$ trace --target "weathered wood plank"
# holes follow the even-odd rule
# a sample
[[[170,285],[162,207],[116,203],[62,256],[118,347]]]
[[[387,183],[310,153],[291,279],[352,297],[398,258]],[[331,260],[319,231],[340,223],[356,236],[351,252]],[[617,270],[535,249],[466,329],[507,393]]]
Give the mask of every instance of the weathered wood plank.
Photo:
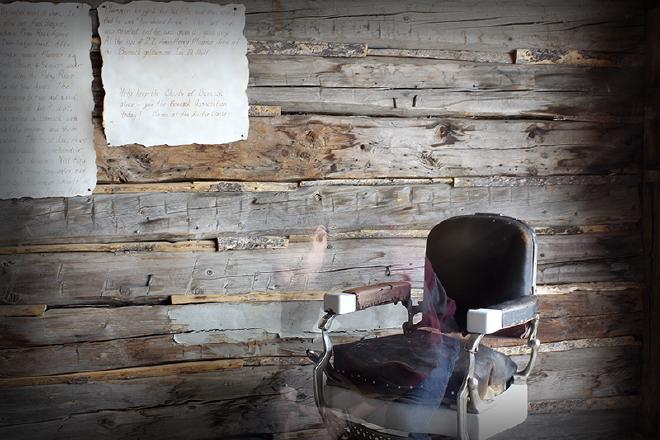
[[[65,308],[48,310],[39,320],[22,317],[4,317],[0,322],[0,334],[6,335],[0,341],[0,348],[17,348],[33,346],[109,340],[153,335],[222,330],[259,329],[267,333],[275,333],[290,337],[306,337],[319,331],[316,327],[321,309],[320,294],[290,293],[288,298],[273,294],[264,294],[264,298],[237,296],[233,302],[226,301],[207,304],[203,303],[109,308]],[[545,343],[573,339],[600,338],[640,334],[641,289],[632,290],[577,292],[560,295],[543,295],[539,296],[541,317],[540,337]],[[399,306],[390,306],[384,309],[372,309],[358,315],[338,319],[339,327],[357,331],[372,331],[376,329],[398,329],[405,320],[405,310]],[[75,321],[76,327],[69,325]],[[273,302],[281,299],[285,302]]]
[[[22,254],[2,256],[0,270],[0,285],[2,289],[2,302],[13,304],[33,303],[54,305],[166,300],[170,295],[183,294],[203,295],[277,291],[327,291],[392,280],[409,279],[415,288],[421,288],[426,240],[421,238],[330,240],[330,245],[314,242],[289,243],[288,248],[237,250],[229,252],[176,253],[158,252],[121,254],[99,253]],[[639,273],[635,259],[641,252],[640,237],[635,234],[583,234],[577,235],[539,236],[540,245],[538,280],[539,284],[616,280],[635,280]]]
[[[285,390],[279,393],[231,399],[224,399],[220,396],[213,400],[198,402],[193,399],[177,405],[165,405],[150,407],[85,412],[81,414],[73,414],[68,418],[31,424],[10,426],[0,429],[0,436],[14,440],[26,439],[73,440],[87,440],[92,436],[98,439],[150,439],[173,440],[184,438],[189,439],[228,438],[257,439],[273,433],[304,429],[310,426],[318,427],[319,415],[309,395],[296,394],[295,390]]]
[[[93,382],[126,380],[138,378],[167,376],[209,372],[217,372],[222,370],[239,369],[243,367],[244,363],[243,359],[223,359],[219,360],[188,362],[181,362],[170,364],[162,364],[153,366],[125,368],[110,370],[93,371],[78,373],[72,373],[57,375],[8,378],[0,379],[0,388],[16,388],[20,389],[33,386],[64,384],[81,384]]]
[[[643,70],[639,68],[602,68],[591,71],[586,76],[583,68],[563,65],[533,65],[522,66],[511,64],[477,63],[418,58],[369,57],[365,58],[324,58],[261,56],[251,56],[249,60],[250,74],[249,87],[296,86],[316,86],[326,88],[338,88],[443,89],[447,94],[466,90],[499,92],[537,90],[546,92],[553,91],[577,91],[597,95],[614,95],[629,94],[638,95],[642,86]]]
[[[269,396],[288,395],[293,400],[314,410],[311,389],[311,365],[284,370],[265,367],[181,375],[160,378],[148,377],[113,382],[110,388],[105,381],[73,384],[45,385],[2,389],[8,397],[0,405],[7,408],[2,413],[2,422],[29,429],[36,425],[17,424],[21,421],[37,420],[46,422],[69,415],[67,406],[73,405],[75,417],[79,417],[78,429],[84,429],[84,414],[114,411],[131,411],[124,408],[139,408],[140,413],[171,407],[183,408],[185,404],[198,408],[217,402],[240,398],[247,395],[255,402],[266,400]],[[615,350],[586,349],[541,354],[542,368],[530,380],[530,398],[532,402],[543,401],[545,396],[568,396],[574,400],[598,397],[605,398],[615,393],[626,393],[636,386],[638,380],[631,371],[635,368],[634,349],[621,347]],[[67,398],[72,400],[69,405],[52,404]],[[564,386],[560,387],[555,386],[557,380],[561,380]],[[100,392],[106,397],[100,402],[98,398]],[[3,432],[13,432],[10,427],[4,427]],[[190,402],[190,396],[196,396],[195,403]],[[24,406],[29,406],[24,412],[20,412]],[[243,427],[249,433],[249,426]],[[68,421],[58,420],[60,424]]]
[[[642,139],[640,125],[619,125],[557,121],[511,121],[444,119],[404,119],[328,116],[315,115],[251,119],[248,139],[223,146],[195,145],[176,147],[145,147],[137,145],[108,147],[98,127],[96,139],[98,178],[100,182],[149,182],[203,179],[269,180],[292,179],[403,177],[435,177],[458,176],[579,174],[636,171]],[[396,163],[389,159],[394,156],[398,157]]]
[[[419,1],[408,3],[385,1],[377,3],[342,1],[313,3],[298,0],[274,3],[267,1],[247,1],[247,20],[245,32],[248,38],[259,39],[266,35],[274,39],[356,42],[365,42],[371,47],[410,48],[437,48],[440,41],[443,48],[479,50],[513,50],[519,47],[542,48],[561,48],[570,47],[578,49],[615,51],[637,49],[643,39],[643,2],[599,1],[573,2],[561,1],[550,3],[535,0],[530,2],[507,1],[494,3],[466,2],[441,2]]]
[[[567,49],[517,49],[515,52],[515,64],[556,64],[595,67],[627,66],[643,64],[643,58],[641,54],[629,53],[619,53],[590,51]]]
[[[598,95],[587,92],[520,90],[498,92],[459,90],[400,88],[332,88],[316,86],[287,87],[283,86],[248,87],[249,102],[265,105],[280,105],[284,113],[310,113],[407,117],[420,116],[435,116],[444,117],[552,119],[581,121],[626,122],[638,122],[643,112],[641,93],[621,95]]]
[[[149,193],[94,195],[89,197],[9,200],[0,201],[0,245],[9,245],[78,242],[164,241],[211,239],[221,234],[239,234],[280,235],[310,233],[323,224],[330,233],[370,229],[428,229],[447,217],[476,212],[497,212],[522,219],[534,226],[560,226],[623,223],[633,223],[639,220],[640,204],[637,186],[607,185],[577,185],[471,188],[455,188],[445,183],[366,187],[353,185],[335,186],[302,187],[295,191],[246,193]]]

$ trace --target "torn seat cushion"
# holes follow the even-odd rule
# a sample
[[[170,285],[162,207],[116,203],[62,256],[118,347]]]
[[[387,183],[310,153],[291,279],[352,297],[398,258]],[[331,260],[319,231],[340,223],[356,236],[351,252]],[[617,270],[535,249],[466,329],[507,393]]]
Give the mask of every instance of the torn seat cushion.
[[[468,368],[469,358],[460,340],[448,336],[417,329],[409,334],[402,334],[362,340],[351,343],[336,345],[334,349],[334,363],[329,372],[329,383],[355,389],[366,395],[390,400],[409,401],[423,404],[436,405],[443,401],[447,403],[455,402],[458,392]],[[476,355],[476,365],[475,374],[479,381],[479,389],[481,396],[485,398],[501,393],[506,389],[516,370],[516,364],[507,356],[481,345]]]

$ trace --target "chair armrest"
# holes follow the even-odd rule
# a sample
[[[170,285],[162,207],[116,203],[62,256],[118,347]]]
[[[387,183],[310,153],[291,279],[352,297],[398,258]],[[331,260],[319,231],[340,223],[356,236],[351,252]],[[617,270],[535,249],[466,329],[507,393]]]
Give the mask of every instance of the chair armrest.
[[[508,301],[485,308],[469,310],[467,314],[467,332],[474,333],[491,334],[503,329],[513,327],[527,322],[533,320],[538,311],[538,298],[534,295],[530,295]]]
[[[332,312],[336,314],[344,314],[368,308],[374,306],[409,300],[411,288],[410,283],[406,282],[391,282],[371,285],[348,289],[339,293],[328,293],[324,295],[324,303],[323,307],[325,312]]]

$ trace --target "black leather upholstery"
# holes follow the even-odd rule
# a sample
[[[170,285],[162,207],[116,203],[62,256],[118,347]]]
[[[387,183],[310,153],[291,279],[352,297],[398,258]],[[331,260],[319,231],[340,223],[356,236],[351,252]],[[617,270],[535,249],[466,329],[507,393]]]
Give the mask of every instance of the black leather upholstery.
[[[455,300],[457,307],[455,319],[462,331],[466,330],[466,314],[469,309],[483,308],[532,294],[533,284],[533,255],[534,251],[533,232],[526,224],[513,218],[491,214],[478,214],[451,218],[442,222],[433,228],[427,239],[427,257],[449,297]]]
[[[450,367],[444,397],[430,396],[437,402],[454,403],[468,368],[468,354],[459,340],[445,335],[440,336],[424,331],[415,331],[408,334],[393,335],[334,346],[334,368],[330,370],[331,384],[357,389],[363,394],[391,400],[409,401],[430,404],[419,397],[426,394],[418,391],[425,378],[440,370]],[[517,368],[516,364],[507,356],[482,345],[476,355],[475,375],[479,381],[481,396],[485,395],[489,386],[504,390]]]

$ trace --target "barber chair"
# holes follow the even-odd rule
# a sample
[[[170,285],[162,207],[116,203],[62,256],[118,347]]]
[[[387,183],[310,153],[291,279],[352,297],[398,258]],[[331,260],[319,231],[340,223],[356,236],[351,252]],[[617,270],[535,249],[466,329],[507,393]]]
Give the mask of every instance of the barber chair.
[[[326,294],[324,298],[324,315],[319,322],[324,352],[307,351],[315,365],[313,381],[315,400],[324,423],[333,438],[352,439],[432,438],[485,439],[522,423],[527,417],[527,379],[534,365],[540,343],[536,337],[538,321],[538,303],[535,295],[536,241],[533,230],[522,221],[495,214],[477,214],[453,217],[438,224],[431,231],[427,240],[424,295],[419,304],[413,304],[408,282],[390,282]],[[390,303],[400,303],[408,309],[408,321],[403,324],[403,333],[333,346],[329,330],[336,316]],[[480,344],[485,335],[526,338],[531,351],[529,362],[522,370],[507,356]],[[421,322],[413,323],[413,317],[422,312]],[[447,336],[447,329],[458,337]]]

